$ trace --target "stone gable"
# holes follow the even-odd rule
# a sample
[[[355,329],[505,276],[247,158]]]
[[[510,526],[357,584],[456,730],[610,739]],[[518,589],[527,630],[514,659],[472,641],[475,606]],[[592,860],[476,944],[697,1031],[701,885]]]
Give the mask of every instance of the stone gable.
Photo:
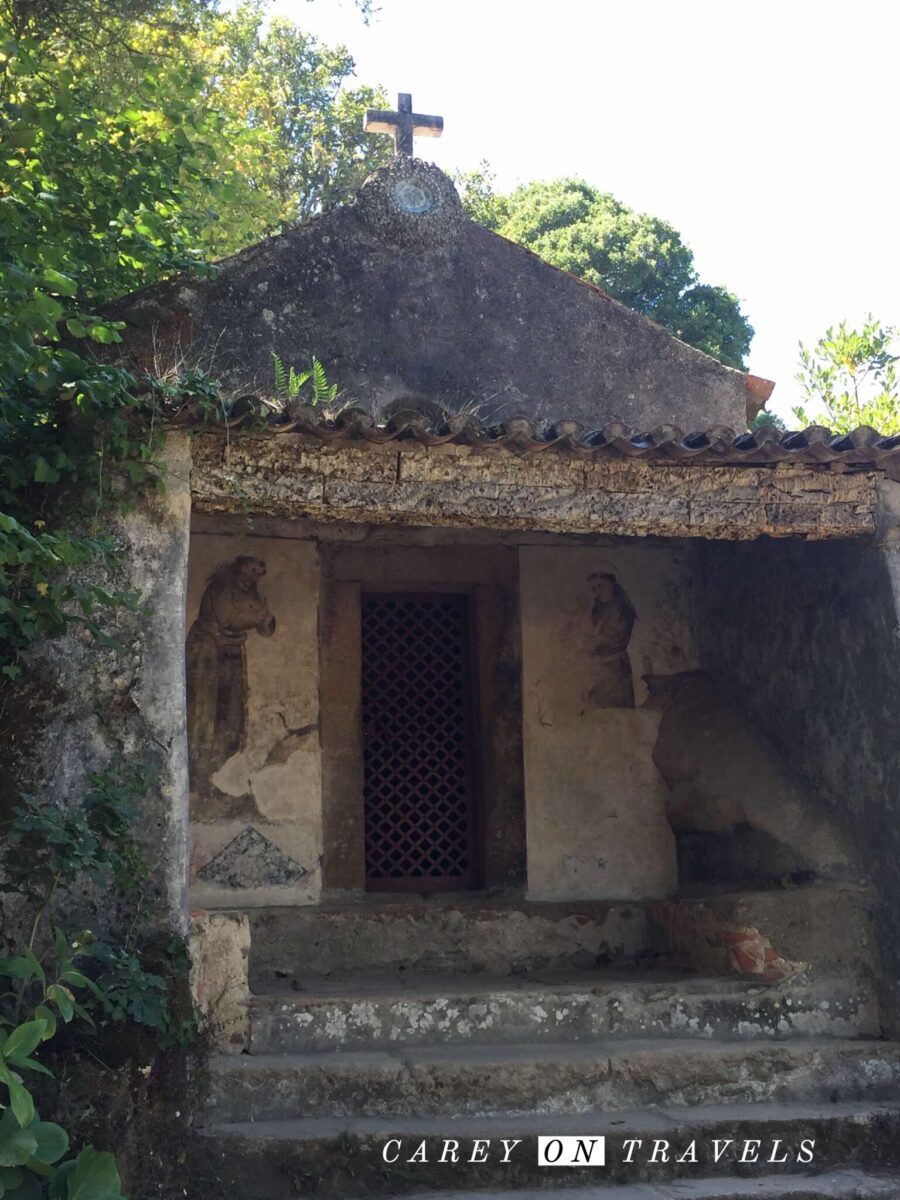
[[[341,400],[383,409],[388,404],[431,403],[453,411],[474,410],[491,420],[522,413],[545,423],[565,414],[594,429],[616,418],[642,430],[668,423],[693,431],[719,424],[742,429],[749,401],[763,383],[719,363],[606,295],[603,291],[549,265],[530,252],[466,219],[452,182],[431,164],[403,158],[369,178],[355,202],[222,261],[216,279],[181,278],[148,288],[113,305],[113,314],[128,321],[124,357],[139,368],[161,370],[199,363],[224,382],[230,393],[272,394],[274,350],[286,364],[304,368],[316,354],[341,390]]]

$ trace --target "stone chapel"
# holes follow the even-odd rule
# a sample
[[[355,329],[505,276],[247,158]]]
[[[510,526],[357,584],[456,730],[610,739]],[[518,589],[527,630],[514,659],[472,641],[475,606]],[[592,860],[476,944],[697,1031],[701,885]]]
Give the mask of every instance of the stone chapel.
[[[900,920],[900,642],[900,441],[870,431],[744,432],[773,385],[721,365],[603,293],[466,219],[452,182],[434,166],[403,153],[364,184],[355,202],[226,259],[214,279],[179,278],[122,299],[114,312],[128,322],[120,356],[133,367],[202,363],[235,400],[221,420],[183,410],[168,421],[166,494],[130,521],[135,581],[149,608],[136,705],[165,758],[166,889],[177,920],[192,919],[196,989],[220,1041],[202,1139],[210,1192],[255,1198],[416,1196],[622,1183],[624,1197],[860,1197],[900,1195],[889,1177],[898,1160]],[[538,1167],[537,1137],[606,1136],[604,1171]],[[309,387],[277,394],[273,355],[287,371],[320,361],[337,393],[312,406]],[[696,1138],[696,1160],[676,1155]]]

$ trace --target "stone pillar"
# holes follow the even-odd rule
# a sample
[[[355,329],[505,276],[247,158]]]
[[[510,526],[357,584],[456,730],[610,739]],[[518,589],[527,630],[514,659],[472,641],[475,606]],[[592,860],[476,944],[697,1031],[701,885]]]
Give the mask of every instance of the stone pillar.
[[[251,939],[249,919],[246,913],[197,911],[191,914],[189,946],[192,960],[190,984],[193,997],[204,1016],[213,1048],[222,1053],[238,1054],[249,1048],[250,1024],[249,952]]]
[[[144,722],[143,737],[160,748],[158,788],[161,805],[161,855],[162,877],[169,916],[174,926],[185,934],[188,920],[187,892],[189,848],[188,773],[184,644],[191,504],[191,437],[174,434],[167,436],[165,449],[166,491],[146,503],[123,526],[128,542],[132,584],[139,592],[147,617],[142,629],[141,666],[134,683],[132,699]]]

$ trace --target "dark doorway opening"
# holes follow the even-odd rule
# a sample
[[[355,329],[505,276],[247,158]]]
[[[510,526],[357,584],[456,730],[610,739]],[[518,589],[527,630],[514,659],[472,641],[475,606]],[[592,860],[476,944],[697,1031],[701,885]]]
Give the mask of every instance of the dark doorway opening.
[[[474,680],[469,597],[463,594],[427,593],[369,593],[362,596],[362,723],[364,739],[364,791],[366,888],[370,891],[454,891],[474,888],[478,883],[475,808]]]

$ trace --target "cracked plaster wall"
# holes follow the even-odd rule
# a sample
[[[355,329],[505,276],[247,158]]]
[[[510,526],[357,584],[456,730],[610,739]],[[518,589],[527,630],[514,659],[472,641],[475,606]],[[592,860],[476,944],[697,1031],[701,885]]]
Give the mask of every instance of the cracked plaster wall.
[[[667,675],[697,667],[690,624],[690,593],[685,551],[677,547],[531,547],[520,548],[523,661],[523,735],[525,751],[528,893],[530,899],[647,898],[669,895],[676,887],[675,841],[666,817],[666,787],[652,760],[660,714],[645,709],[600,706],[590,698],[599,665],[591,617],[593,598],[588,576],[597,571],[615,574],[637,614],[628,648],[635,703],[640,706],[646,695],[642,674]]]
[[[265,561],[267,573],[258,587],[276,621],[275,633],[268,639],[250,631],[246,640],[246,744],[211,775],[211,788],[192,779],[191,904],[198,908],[315,903],[321,891],[322,811],[319,736],[318,596],[319,570],[316,543],[292,539],[196,534],[192,537],[187,600],[187,628],[195,620],[206,583],[217,566],[245,554]]]

